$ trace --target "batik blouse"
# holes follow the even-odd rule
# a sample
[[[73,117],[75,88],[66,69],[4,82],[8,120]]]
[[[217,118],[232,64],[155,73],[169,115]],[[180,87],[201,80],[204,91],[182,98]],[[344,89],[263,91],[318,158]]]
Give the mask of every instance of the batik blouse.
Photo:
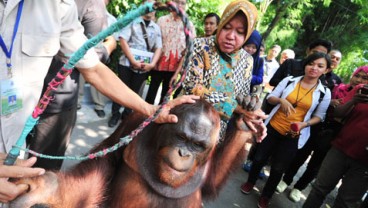
[[[235,98],[241,95],[245,95],[249,94],[252,75],[252,68],[253,61],[251,56],[242,49],[239,50],[231,54],[224,54],[220,56],[219,52],[215,44],[215,35],[207,38],[196,38],[194,42],[192,58],[189,62],[189,69],[187,72],[183,85],[183,94],[194,94],[199,95],[204,98],[214,106],[221,116],[221,132],[223,133],[226,128],[228,120],[229,120],[238,104]]]

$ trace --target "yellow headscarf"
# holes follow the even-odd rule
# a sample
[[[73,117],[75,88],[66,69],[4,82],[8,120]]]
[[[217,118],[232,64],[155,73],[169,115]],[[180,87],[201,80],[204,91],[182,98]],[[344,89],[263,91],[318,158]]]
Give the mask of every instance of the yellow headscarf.
[[[246,17],[247,23],[246,31],[246,35],[244,41],[244,42],[240,47],[235,50],[238,50],[243,45],[249,37],[253,31],[257,21],[258,13],[257,8],[253,4],[246,0],[237,0],[232,2],[228,5],[224,11],[220,20],[216,34],[216,45],[218,38],[219,34],[222,29],[238,12],[242,12]]]

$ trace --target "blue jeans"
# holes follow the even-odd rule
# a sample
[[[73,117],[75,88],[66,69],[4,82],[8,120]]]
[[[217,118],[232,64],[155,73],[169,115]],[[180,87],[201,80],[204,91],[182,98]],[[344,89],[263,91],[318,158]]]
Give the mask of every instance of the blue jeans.
[[[347,208],[358,207],[361,199],[367,190],[368,188],[368,166],[357,161],[349,157],[339,150],[333,147],[332,147],[326,156],[322,164],[316,179],[312,186],[312,189],[308,197],[303,206],[303,208],[316,208],[321,207],[326,197],[336,186],[342,178],[342,183],[338,191],[338,194],[334,203],[333,208]]]

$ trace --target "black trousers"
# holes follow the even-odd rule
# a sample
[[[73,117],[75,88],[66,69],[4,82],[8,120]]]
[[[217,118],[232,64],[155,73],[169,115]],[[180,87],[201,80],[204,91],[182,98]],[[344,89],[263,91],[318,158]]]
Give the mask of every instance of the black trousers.
[[[147,102],[151,104],[155,104],[154,103],[157,93],[159,87],[162,82],[162,88],[160,100],[160,104],[162,103],[165,96],[169,89],[170,85],[170,81],[172,77],[174,74],[174,72],[161,71],[157,71],[153,70],[150,73],[151,76],[151,80],[146,99],[146,103]]]
[[[121,80],[132,90],[138,94],[142,85],[143,82],[147,79],[148,73],[138,73],[134,72],[128,67],[120,65],[118,65],[118,75]],[[119,114],[119,111],[121,107],[121,105],[117,103],[113,102],[112,107],[112,114]],[[124,110],[122,114],[122,118],[128,115],[132,112],[132,110],[128,108],[124,108]]]
[[[259,174],[264,165],[266,165],[267,161],[271,156],[271,170],[270,175],[264,187],[261,195],[266,197],[271,198],[275,191],[277,186],[281,179],[284,173],[293,159],[298,149],[298,139],[289,138],[279,133],[269,124],[267,127],[268,134],[266,138],[259,144],[257,146],[256,152],[254,156],[252,166],[248,178],[248,182],[255,184],[258,179]]]
[[[35,127],[32,134],[29,135],[27,139],[27,146],[32,150],[36,151],[36,152],[53,156],[64,156],[68,145],[70,141],[71,134],[76,122],[76,114],[77,108],[76,106],[68,110],[65,110],[59,113],[44,113],[40,115],[39,123]],[[40,167],[44,168],[48,170],[58,170],[62,167],[63,160],[52,160],[48,159],[38,158],[36,163],[33,167]]]
[[[330,131],[323,129],[321,124],[316,125],[311,127],[311,135],[304,147],[298,150],[296,155],[294,159],[285,173],[283,180],[286,184],[290,185],[293,181],[294,176],[296,175],[299,169],[305,162],[311,154],[311,158],[309,162],[305,171],[293,187],[301,191],[305,189],[314,179],[317,175],[321,165],[325,157],[331,146],[330,143],[332,139],[336,136],[337,130],[330,129]],[[324,131],[326,133],[320,133]]]

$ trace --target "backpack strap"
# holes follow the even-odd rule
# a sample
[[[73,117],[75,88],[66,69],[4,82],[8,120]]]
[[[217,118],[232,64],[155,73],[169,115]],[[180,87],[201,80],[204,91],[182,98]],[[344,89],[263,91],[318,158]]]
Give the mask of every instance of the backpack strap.
[[[323,99],[325,95],[325,93],[323,92],[321,92],[320,95],[318,102],[320,103]],[[326,86],[323,86],[326,92],[326,89],[327,91]]]
[[[140,23],[142,30],[144,39],[146,43],[147,51],[151,51],[151,49],[148,41],[148,37],[147,33],[146,28],[143,22],[140,22]]]

